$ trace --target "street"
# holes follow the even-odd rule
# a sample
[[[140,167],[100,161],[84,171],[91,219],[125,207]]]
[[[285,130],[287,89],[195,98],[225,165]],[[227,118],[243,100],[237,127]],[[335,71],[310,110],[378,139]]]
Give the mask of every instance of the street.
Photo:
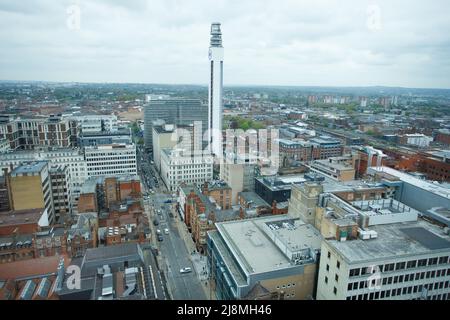
[[[147,213],[150,223],[153,244],[157,247],[159,251],[160,271],[164,273],[167,280],[167,285],[173,300],[203,300],[207,299],[204,288],[205,284],[199,279],[205,279],[205,275],[198,276],[198,272],[202,273],[203,269],[199,268],[199,257],[189,252],[185,243],[185,236],[181,236],[179,231],[178,222],[179,218],[174,208],[177,199],[172,194],[168,193],[151,163],[146,158],[145,153],[138,152],[139,170],[143,187],[145,212]],[[187,267],[191,268],[191,272],[182,274],[179,270]],[[162,237],[162,241],[158,241],[157,234],[158,229]],[[168,235],[164,230],[168,228]],[[192,260],[196,262],[195,267]]]

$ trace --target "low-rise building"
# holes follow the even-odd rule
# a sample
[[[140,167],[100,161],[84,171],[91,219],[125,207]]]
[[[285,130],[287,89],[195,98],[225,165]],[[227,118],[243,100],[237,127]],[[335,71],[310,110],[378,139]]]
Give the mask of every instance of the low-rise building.
[[[355,176],[355,170],[352,165],[352,157],[344,157],[331,157],[327,159],[321,160],[316,160],[307,166],[314,172],[317,172],[325,175],[332,179],[339,181],[347,181],[354,180]]]
[[[216,224],[217,230],[208,232],[208,261],[216,298],[220,300],[251,299],[283,299],[290,300],[311,299],[315,297],[315,284],[320,253],[321,237],[318,231],[313,226],[306,224],[299,219],[293,219],[285,215],[274,216],[219,223]],[[255,290],[256,286],[265,290]],[[264,293],[255,295],[255,291]]]
[[[433,138],[425,135],[424,134],[420,134],[414,133],[416,134],[406,134],[400,137],[400,143],[412,145],[419,147],[428,147],[429,145],[433,140]]]

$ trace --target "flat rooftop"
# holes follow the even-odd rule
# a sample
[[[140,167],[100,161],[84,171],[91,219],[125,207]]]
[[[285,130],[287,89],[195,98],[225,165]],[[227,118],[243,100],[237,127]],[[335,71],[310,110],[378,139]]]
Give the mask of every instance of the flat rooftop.
[[[383,166],[381,167],[370,167],[368,172],[377,173],[385,173],[389,175],[397,178],[406,183],[408,183],[422,189],[433,193],[440,196],[450,199],[450,189],[441,186],[424,180],[419,179],[409,174],[401,172],[397,170],[387,167]]]
[[[243,201],[250,202],[251,202],[253,208],[254,207],[262,206],[266,206],[270,207],[270,206],[267,202],[254,192],[240,192],[237,194],[245,200]]]
[[[284,242],[291,249],[298,249],[307,248],[320,249],[321,239],[320,233],[314,227],[304,224],[300,219],[292,219],[286,215],[268,217],[226,222],[216,224],[219,231],[227,246],[241,266],[248,274],[268,272],[293,267],[290,257],[287,256],[273,240],[275,237],[279,241]],[[273,224],[280,225],[279,229],[273,230],[268,226]],[[283,223],[288,224],[293,227],[284,227]]]
[[[354,168],[352,166],[348,165],[338,162],[331,162],[327,159],[323,159],[325,160],[316,160],[312,163],[312,167],[314,167],[316,165],[319,167],[323,167],[327,169],[331,168],[332,169],[341,170],[339,171],[350,170],[354,170]]]
[[[26,224],[37,223],[41,217],[45,209],[39,208],[35,209],[31,209],[15,211],[4,212],[0,213],[0,227],[5,226],[21,224]]]
[[[370,226],[370,230],[374,230],[378,233],[378,237],[373,239],[365,240],[358,239],[341,242],[336,240],[325,240],[328,244],[341,254],[349,263],[359,263],[379,259],[389,259],[427,254],[442,251],[448,253],[450,252],[450,238],[442,233],[439,228],[421,220],[414,222],[395,223],[393,224]]]
[[[33,161],[35,162],[31,162],[23,164],[18,167],[17,167],[11,172],[11,176],[16,176],[30,174],[38,174],[44,169],[48,162],[46,161]]]

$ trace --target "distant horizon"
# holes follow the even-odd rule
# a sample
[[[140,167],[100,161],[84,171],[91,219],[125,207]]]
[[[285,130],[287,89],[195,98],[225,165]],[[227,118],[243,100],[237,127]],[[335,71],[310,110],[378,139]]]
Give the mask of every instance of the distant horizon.
[[[0,54],[0,79],[42,79],[47,82],[112,83],[157,83],[171,85],[207,85],[209,77],[208,51],[210,44],[211,22],[220,22],[222,34],[224,81],[225,86],[341,87],[386,87],[420,89],[450,89],[450,40],[446,30],[450,30],[450,2],[443,0],[426,1],[384,0],[371,1],[349,0],[345,1],[327,0],[314,1],[272,0],[257,1],[221,0],[213,5],[207,0],[185,1],[148,0],[122,1],[91,0],[29,1],[0,1]]]
[[[330,88],[339,89],[337,88],[350,89],[379,88],[411,90],[450,90],[450,88],[436,87],[414,87],[400,86],[378,85],[350,85],[346,86],[328,85],[295,85],[273,84],[224,84],[224,88],[231,87],[248,87],[250,88],[255,87],[268,88],[272,87],[276,88],[278,87],[283,88]],[[178,86],[190,86],[207,87],[207,81],[205,84],[195,83],[175,83],[153,82],[120,82],[98,81],[64,81],[42,80],[18,80],[0,79],[0,83],[40,83],[67,84],[95,84],[128,85],[155,85]]]

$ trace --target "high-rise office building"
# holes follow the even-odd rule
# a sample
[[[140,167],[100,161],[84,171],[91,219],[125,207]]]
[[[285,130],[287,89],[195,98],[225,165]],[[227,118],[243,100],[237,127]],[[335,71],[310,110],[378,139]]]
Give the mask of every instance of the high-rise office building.
[[[220,27],[220,23],[212,23],[211,28],[211,35],[209,51],[210,69],[210,77],[208,103],[208,140],[210,144],[210,150],[217,156],[222,156],[222,120],[223,98],[223,69],[224,49],[222,46],[222,35]]]
[[[184,125],[189,125],[194,124],[195,121],[202,121],[202,132],[205,132],[207,128],[208,118],[207,106],[202,104],[200,100],[196,99],[171,98],[169,99],[154,99],[149,101],[144,110],[144,137],[145,147],[148,149],[153,149],[152,142],[152,136],[153,122],[157,120],[164,120],[167,124]]]

